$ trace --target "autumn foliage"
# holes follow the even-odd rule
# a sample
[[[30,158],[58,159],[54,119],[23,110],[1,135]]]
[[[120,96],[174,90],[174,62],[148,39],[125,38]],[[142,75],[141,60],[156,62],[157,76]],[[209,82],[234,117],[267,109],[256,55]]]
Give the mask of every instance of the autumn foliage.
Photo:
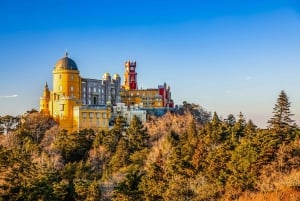
[[[235,116],[230,114],[224,119],[220,118],[217,113],[210,114],[197,105],[184,102],[183,107],[159,117],[151,116],[143,126],[137,117],[133,119],[130,125],[126,126],[122,117],[118,117],[114,126],[108,131],[84,130],[70,134],[60,129],[51,118],[37,113],[31,113],[25,118],[21,127],[7,135],[1,136],[0,155],[0,200],[119,200],[125,201],[144,200],[148,201],[167,200],[192,200],[196,201],[217,200],[258,201],[263,200],[272,200],[292,201],[300,200],[300,146],[299,129],[293,120],[287,95],[282,90],[274,107],[274,116],[270,118],[268,128],[264,129],[259,128],[250,120],[246,121],[242,113]]]

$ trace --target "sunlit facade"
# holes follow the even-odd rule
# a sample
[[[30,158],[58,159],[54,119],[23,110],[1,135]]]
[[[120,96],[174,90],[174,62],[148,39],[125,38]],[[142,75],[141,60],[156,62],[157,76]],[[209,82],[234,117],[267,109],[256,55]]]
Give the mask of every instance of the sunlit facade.
[[[70,132],[77,131],[85,128],[102,129],[108,129],[109,123],[109,119],[111,115],[111,109],[110,104],[115,104],[120,102],[120,75],[115,74],[112,80],[108,73],[105,73],[102,80],[94,79],[82,78],[75,62],[69,58],[67,52],[65,57],[61,58],[56,64],[53,71],[53,89],[51,92],[46,82],[43,94],[40,100],[40,112],[46,114],[51,115],[59,124],[62,129],[66,129]]]
[[[126,104],[127,106],[134,105],[138,105],[146,109],[161,108],[171,108],[175,106],[171,98],[171,94],[170,87],[166,85],[166,83],[155,88],[142,89],[138,89],[137,75],[136,70],[136,62],[128,61],[126,63],[125,61],[124,84],[122,85],[121,96],[121,102]]]

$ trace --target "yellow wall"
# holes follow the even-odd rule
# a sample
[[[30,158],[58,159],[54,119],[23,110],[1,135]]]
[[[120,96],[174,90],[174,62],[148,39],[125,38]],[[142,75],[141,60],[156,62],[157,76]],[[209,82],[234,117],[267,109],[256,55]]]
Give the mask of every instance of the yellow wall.
[[[76,99],[81,100],[81,81],[78,70],[63,70],[59,69],[61,70],[54,70],[53,73],[53,92],[60,95],[69,97],[73,97]]]
[[[111,116],[111,113],[109,108],[95,108],[95,109],[83,106],[81,107],[75,107],[74,109],[74,113],[73,130],[76,131],[81,130],[87,128],[89,128],[97,130],[107,130],[109,126],[109,120]]]
[[[111,116],[110,109],[105,108],[89,107],[82,106],[81,91],[81,78],[79,73],[76,64],[71,63],[72,67],[76,66],[76,68],[70,68],[68,62],[75,62],[67,59],[67,55],[63,59],[59,60],[55,67],[53,71],[53,90],[50,92],[46,83],[44,90],[43,95],[40,99],[40,111],[48,114],[52,116],[59,124],[60,128],[68,130],[68,132],[77,131],[85,128],[100,129],[108,129],[109,124],[109,120]]]
[[[121,102],[125,103],[127,105],[141,104],[142,103],[144,108],[158,108],[163,107],[163,102],[162,98],[159,94],[159,90],[157,89],[148,89],[142,90],[123,90],[121,93]]]
[[[56,121],[58,121],[61,128],[71,131],[73,130],[73,107],[81,104],[81,81],[78,70],[68,70],[62,69],[56,70],[56,68],[53,72],[53,90],[50,96],[49,107],[50,115],[54,117]]]

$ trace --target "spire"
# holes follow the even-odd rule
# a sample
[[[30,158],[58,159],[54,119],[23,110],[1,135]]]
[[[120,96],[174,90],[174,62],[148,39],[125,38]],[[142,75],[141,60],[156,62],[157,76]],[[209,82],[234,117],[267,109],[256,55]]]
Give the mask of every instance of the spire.
[[[47,82],[46,82],[44,87],[43,96],[43,97],[48,98],[49,98],[50,94],[50,93]]]
[[[67,48],[65,52],[65,57],[68,57],[68,53]]]

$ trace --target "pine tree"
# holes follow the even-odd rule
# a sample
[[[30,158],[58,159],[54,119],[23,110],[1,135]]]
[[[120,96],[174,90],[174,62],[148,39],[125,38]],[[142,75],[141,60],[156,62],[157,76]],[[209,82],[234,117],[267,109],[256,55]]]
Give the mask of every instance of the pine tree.
[[[148,147],[149,142],[149,137],[150,137],[143,125],[141,121],[139,120],[137,116],[134,116],[127,131],[127,137],[126,135],[128,142],[128,147],[131,153],[136,152],[134,151],[139,151],[143,149]]]
[[[246,121],[242,113],[240,111],[238,122],[237,120],[231,130],[231,139],[232,141],[235,145],[238,144],[241,138],[244,137],[245,133],[244,135],[245,130],[244,132],[246,125]]]
[[[151,164],[148,170],[144,176],[142,178],[140,183],[139,184],[139,191],[144,192],[143,199],[141,200],[150,201],[156,201],[163,200],[163,194],[166,190],[168,188],[168,184],[165,178],[165,174],[163,156],[162,151],[160,150],[155,162]]]
[[[293,115],[290,110],[290,103],[286,94],[283,90],[280,93],[274,108],[273,112],[274,116],[268,121],[269,125],[269,129],[275,134],[279,136],[279,140],[286,140],[288,136],[287,136],[295,127],[294,120],[290,119]]]
[[[218,126],[221,121],[220,120],[216,112],[214,112],[211,122],[212,126]]]
[[[112,129],[107,132],[105,132],[105,135],[103,139],[103,144],[107,147],[110,152],[114,153],[118,144],[120,139],[121,139],[122,135],[124,135],[125,131],[125,121],[123,117],[122,116],[118,116],[115,121],[115,123]]]
[[[109,163],[109,165],[111,169],[112,172],[116,172],[117,171],[121,168],[124,167],[129,164],[129,151],[127,147],[127,143],[125,139],[123,138],[121,138],[116,148],[116,150]]]
[[[144,174],[139,171],[136,171],[132,172],[128,172],[130,173],[126,175],[126,178],[115,187],[114,196],[114,201],[123,201],[127,200],[130,201],[141,200],[141,197],[143,192],[138,189],[138,186],[141,180],[141,178],[143,175]]]

